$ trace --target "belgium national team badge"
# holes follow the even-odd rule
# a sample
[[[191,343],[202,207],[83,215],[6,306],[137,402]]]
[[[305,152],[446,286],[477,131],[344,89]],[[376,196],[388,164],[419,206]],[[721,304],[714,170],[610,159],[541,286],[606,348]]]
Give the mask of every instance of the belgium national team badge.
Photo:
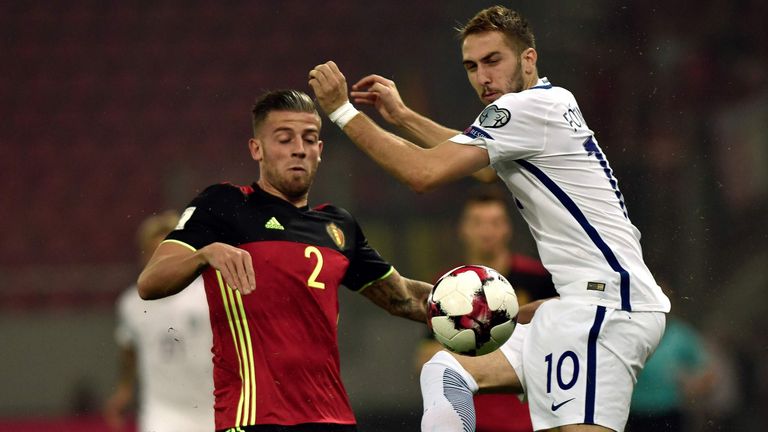
[[[329,235],[339,249],[343,249],[345,244],[345,237],[343,232],[335,223],[331,222],[326,225],[326,230]]]

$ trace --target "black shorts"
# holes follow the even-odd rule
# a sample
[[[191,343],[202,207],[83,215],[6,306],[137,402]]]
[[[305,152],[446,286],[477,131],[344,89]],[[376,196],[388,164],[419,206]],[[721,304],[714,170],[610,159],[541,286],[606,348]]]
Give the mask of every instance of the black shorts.
[[[357,432],[356,425],[321,423],[306,423],[295,425],[257,425],[237,427],[230,428],[217,431],[218,432]]]

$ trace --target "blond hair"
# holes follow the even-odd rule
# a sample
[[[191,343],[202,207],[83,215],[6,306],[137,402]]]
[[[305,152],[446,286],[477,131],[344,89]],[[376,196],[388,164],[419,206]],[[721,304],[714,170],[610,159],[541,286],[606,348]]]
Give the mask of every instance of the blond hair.
[[[180,216],[175,210],[167,210],[146,218],[140,225],[138,229],[136,238],[138,247],[143,251],[150,241],[160,236],[164,237],[173,230],[178,223]]]

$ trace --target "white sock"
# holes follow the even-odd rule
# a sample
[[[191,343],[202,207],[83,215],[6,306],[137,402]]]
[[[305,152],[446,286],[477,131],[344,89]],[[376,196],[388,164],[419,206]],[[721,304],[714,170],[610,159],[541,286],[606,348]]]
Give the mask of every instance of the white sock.
[[[478,392],[478,385],[474,379],[459,363],[453,356],[444,351],[440,351],[431,358],[423,367],[421,372],[420,381],[424,409],[421,426],[422,432],[475,432],[475,412],[473,402],[473,393]]]

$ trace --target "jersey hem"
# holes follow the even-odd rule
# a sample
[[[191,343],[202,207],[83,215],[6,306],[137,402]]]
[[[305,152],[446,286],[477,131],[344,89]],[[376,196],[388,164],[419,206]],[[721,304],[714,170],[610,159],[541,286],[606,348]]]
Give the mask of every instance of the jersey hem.
[[[598,298],[576,295],[578,294],[560,294],[561,300],[568,301],[597,306],[603,306],[607,308],[618,310],[622,310],[621,303],[620,301],[616,301],[602,300]],[[633,304],[630,313],[635,312],[653,312],[666,313],[670,312],[670,307],[660,304]]]

